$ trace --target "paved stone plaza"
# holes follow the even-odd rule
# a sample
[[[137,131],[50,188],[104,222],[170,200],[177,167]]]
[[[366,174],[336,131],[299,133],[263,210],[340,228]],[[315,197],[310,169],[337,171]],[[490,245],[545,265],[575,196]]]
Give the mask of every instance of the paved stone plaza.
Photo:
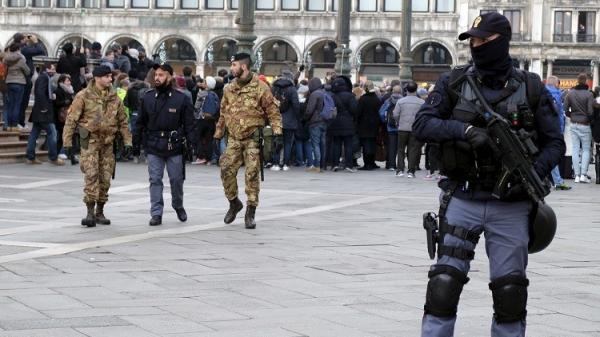
[[[0,166],[0,336],[111,337],[169,336],[174,337],[322,337],[391,337],[418,336],[429,264],[420,216],[425,210],[437,210],[435,183],[421,179],[424,173],[418,172],[417,179],[397,178],[384,169],[376,172],[308,174],[298,168],[285,173],[267,171],[257,215],[257,230],[244,230],[242,218],[228,226],[221,221],[228,204],[223,195],[217,167],[187,166],[185,205],[190,218],[186,224],[179,223],[173,210],[167,206],[161,227],[148,227],[149,203],[146,166],[127,163],[118,165],[106,212],[113,225],[84,228],[79,225],[85,210],[82,200],[82,177],[78,166],[55,167],[47,164],[35,167],[18,164]],[[559,217],[558,235],[547,251],[530,256],[529,273],[528,337],[600,337],[600,215],[600,185],[575,183],[571,191],[553,192],[548,199]],[[492,307],[484,245],[480,243],[460,305],[456,336],[488,336]],[[164,202],[170,204],[167,187]]]

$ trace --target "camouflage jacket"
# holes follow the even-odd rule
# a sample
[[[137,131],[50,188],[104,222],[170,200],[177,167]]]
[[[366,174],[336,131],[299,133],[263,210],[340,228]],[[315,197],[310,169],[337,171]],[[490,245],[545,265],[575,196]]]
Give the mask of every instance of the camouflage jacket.
[[[242,87],[238,83],[237,79],[225,88],[221,104],[221,113],[216,126],[214,138],[223,138],[226,129],[229,136],[234,139],[241,140],[249,138],[257,128],[265,125],[267,119],[271,124],[274,134],[282,134],[282,119],[279,109],[279,103],[273,96],[270,89],[266,84],[259,80],[257,74],[252,74],[252,78],[249,83]]]
[[[71,144],[73,134],[77,126],[87,129],[90,134],[90,142],[101,142],[104,144],[111,144],[113,141],[117,132],[121,132],[125,145],[132,145],[132,139],[131,134],[128,128],[128,123],[123,104],[113,89],[109,89],[104,95],[101,91],[97,89],[94,80],[87,87],[78,93],[69,109],[63,132],[63,144]]]

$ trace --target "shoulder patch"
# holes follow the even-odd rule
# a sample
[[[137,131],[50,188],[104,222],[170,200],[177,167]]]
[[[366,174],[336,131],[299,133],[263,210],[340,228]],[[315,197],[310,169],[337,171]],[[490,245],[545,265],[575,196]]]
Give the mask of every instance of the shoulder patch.
[[[442,96],[439,92],[435,91],[434,90],[427,98],[426,104],[427,102],[427,104],[433,106],[431,107],[436,107],[440,105],[442,101]]]

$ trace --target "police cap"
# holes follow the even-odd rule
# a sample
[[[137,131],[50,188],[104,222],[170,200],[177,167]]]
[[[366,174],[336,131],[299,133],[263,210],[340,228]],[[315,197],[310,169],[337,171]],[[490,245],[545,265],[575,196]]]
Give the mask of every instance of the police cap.
[[[250,54],[243,52],[239,52],[232,56],[230,62],[239,61],[247,59],[252,63],[251,57]]]
[[[159,64],[160,63],[155,63],[152,68],[155,70],[159,69],[159,68],[164,71],[166,71],[171,75],[173,75],[174,72],[172,66],[167,63]]]
[[[92,72],[93,77],[102,77],[112,73],[110,67],[102,65],[95,67]]]
[[[462,41],[471,37],[486,38],[497,33],[506,37],[510,40],[511,39],[512,31],[509,20],[504,16],[496,12],[490,12],[479,16],[474,20],[471,29],[460,34],[458,38]]]

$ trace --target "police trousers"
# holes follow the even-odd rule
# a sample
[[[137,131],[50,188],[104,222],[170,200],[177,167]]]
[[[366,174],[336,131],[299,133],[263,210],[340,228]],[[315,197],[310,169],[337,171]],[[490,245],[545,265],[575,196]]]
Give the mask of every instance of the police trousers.
[[[247,195],[247,206],[258,206],[258,199],[260,187],[259,175],[260,169],[260,160],[258,142],[252,138],[241,140],[236,140],[229,136],[227,147],[224,154],[220,157],[221,177],[226,198],[232,200],[238,197],[237,174],[243,162],[245,166],[245,191]]]
[[[489,274],[492,281],[500,277],[511,274],[525,275],[528,259],[528,229],[529,215],[532,206],[530,201],[506,202],[495,200],[480,201],[460,199],[453,197],[449,203],[446,215],[449,224],[471,230],[483,230],[485,237],[485,247],[489,262]],[[429,314],[425,314],[422,321],[422,337],[452,337],[454,333],[454,327],[457,317],[439,317]],[[491,337],[525,337],[525,320],[509,323],[498,324],[493,318],[491,329]],[[467,274],[470,268],[470,261],[443,255],[438,257],[437,265],[449,265]],[[475,243],[447,234],[443,236],[445,245],[471,250],[475,250]],[[460,316],[460,307],[458,312]]]
[[[163,157],[151,154],[147,154],[148,164],[148,168],[150,185],[149,189],[150,191],[151,211],[150,209],[151,216],[162,216],[164,207],[163,194],[163,182],[162,182],[165,166],[167,170],[169,177],[171,193],[171,204],[174,209],[178,209],[183,207],[183,166],[184,164],[182,155]]]

